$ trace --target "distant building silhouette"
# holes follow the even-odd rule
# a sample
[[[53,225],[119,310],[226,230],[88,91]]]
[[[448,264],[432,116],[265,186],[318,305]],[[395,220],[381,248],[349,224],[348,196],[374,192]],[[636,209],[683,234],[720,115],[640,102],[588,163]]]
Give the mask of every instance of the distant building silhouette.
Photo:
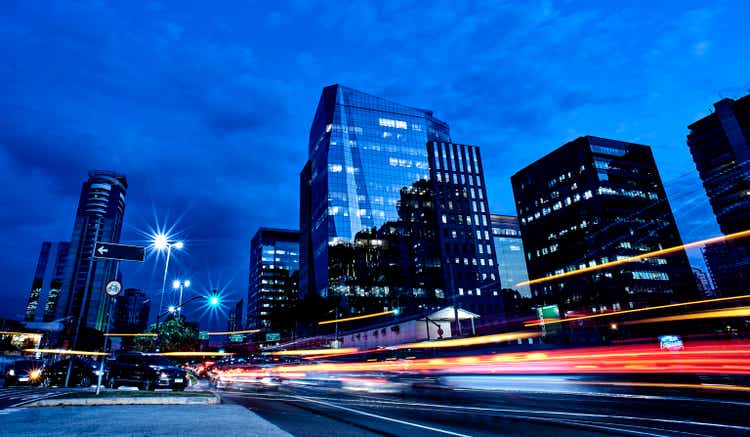
[[[259,329],[264,332],[278,332],[289,333],[293,328],[293,320],[290,320],[289,311],[298,298],[298,280],[300,236],[298,231],[293,230],[266,228],[260,228],[251,240],[247,313],[247,321],[249,329]]]
[[[147,328],[151,305],[151,301],[144,291],[134,288],[129,288],[124,290],[122,294],[117,297],[115,307],[113,319],[113,331],[127,333],[137,333],[144,332]]]
[[[110,300],[105,298],[103,291],[106,282],[115,278],[115,262],[107,260],[92,261],[94,245],[96,241],[119,242],[121,233],[127,187],[127,181],[124,175],[108,171],[89,171],[88,180],[83,184],[76,214],[64,276],[64,281],[56,312],[58,318],[71,317],[77,321],[83,304],[83,326],[103,331],[105,318]]]
[[[229,312],[227,326],[227,331],[239,331],[244,329],[244,316],[243,318],[244,310],[244,299],[240,299],[235,305],[233,309]]]
[[[687,140],[692,156],[720,228],[725,235],[750,229],[750,94],[737,100],[723,99],[714,104],[715,112],[691,124]],[[722,295],[745,294],[750,278],[750,237],[736,240],[708,245],[704,250],[704,257],[718,293]]]
[[[697,267],[693,266],[692,269],[693,275],[699,292],[705,296],[709,296],[713,294],[713,289],[711,286],[708,275],[701,269]]]
[[[43,242],[37,264],[26,310],[25,321],[30,322],[37,322],[41,321],[48,322],[54,320],[58,301],[64,278],[64,271],[70,247],[70,242]]]
[[[513,175],[512,182],[529,275],[533,280],[624,259],[628,257],[682,244],[650,147],[608,139],[586,136],[569,142]],[[685,252],[681,250],[673,254],[651,258],[644,262],[626,263],[608,268],[531,285],[532,300],[538,305],[558,304],[563,315],[568,311],[597,312],[646,307],[658,304],[695,299],[697,292]]]
[[[522,239],[519,225],[517,217],[508,215],[490,214],[493,240],[495,245],[498,270],[500,279],[504,289],[512,289],[518,291],[522,297],[530,298],[532,296],[528,285],[517,286],[516,284],[529,280],[528,276]]]

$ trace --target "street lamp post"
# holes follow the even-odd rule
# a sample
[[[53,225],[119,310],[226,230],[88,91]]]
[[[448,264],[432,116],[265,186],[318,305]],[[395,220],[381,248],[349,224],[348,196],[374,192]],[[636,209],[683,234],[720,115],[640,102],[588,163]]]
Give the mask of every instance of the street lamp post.
[[[159,251],[167,250],[163,277],[163,281],[159,307],[157,313],[162,310],[166,284],[166,280],[168,272],[168,268],[171,255],[171,251],[173,247],[178,250],[180,250],[184,247],[184,243],[181,241],[169,241],[168,237],[164,234],[159,234],[154,237],[152,243],[153,247]],[[159,323],[157,318],[157,328]]]
[[[189,288],[192,283],[188,280],[180,281],[182,280],[174,280],[172,285],[174,290],[179,289],[180,293],[179,294],[179,299],[177,309],[178,315],[181,314],[181,310],[183,303],[183,294],[184,288]]]

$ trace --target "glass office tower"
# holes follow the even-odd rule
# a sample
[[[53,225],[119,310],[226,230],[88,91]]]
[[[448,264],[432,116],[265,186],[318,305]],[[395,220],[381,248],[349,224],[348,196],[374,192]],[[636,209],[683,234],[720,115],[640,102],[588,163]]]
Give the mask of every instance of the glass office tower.
[[[105,318],[110,300],[105,298],[103,291],[106,282],[115,278],[115,262],[110,260],[93,260],[92,256],[95,242],[120,242],[127,187],[127,181],[124,175],[108,171],[89,171],[87,182],[83,183],[74,225],[64,276],[65,280],[56,310],[58,319],[68,317],[76,320],[83,313],[83,326],[103,331]]]
[[[491,214],[490,217],[492,230],[492,234],[495,246],[500,280],[504,288],[517,290],[524,297],[531,297],[531,292],[528,285],[517,286],[516,284],[528,281],[528,276],[520,228],[517,217],[507,215]]]
[[[70,243],[66,242],[43,242],[33,280],[26,311],[25,322],[36,322],[41,321],[48,322],[54,319],[58,299],[63,282],[64,269],[69,251]],[[39,308],[44,308],[40,312]]]
[[[295,230],[260,228],[253,237],[251,243],[248,295],[247,320],[249,329],[259,329],[264,332],[277,332],[287,335],[292,328],[293,321],[289,319],[288,310],[297,298],[298,282],[300,234]]]
[[[714,104],[715,112],[691,124],[687,140],[692,156],[720,228],[725,235],[748,230],[750,226],[750,94],[737,100],[723,99]],[[718,293],[725,296],[745,294],[750,276],[750,239],[744,238],[705,246],[704,256]]]
[[[529,277],[536,279],[571,272],[682,244],[678,230],[651,151],[648,146],[590,136],[586,136],[567,143],[513,175],[511,179],[520,225]],[[560,313],[573,312],[591,313],[622,310],[696,299],[698,294],[684,249],[640,262],[633,262],[531,285],[532,300],[538,305],[559,305]]]
[[[380,227],[387,222],[398,220],[398,205],[401,189],[429,176],[426,147],[427,140],[450,141],[448,124],[434,118],[431,111],[405,106],[340,85],[331,85],[323,90],[310,132],[309,145],[309,168],[302,172],[301,202],[310,212],[301,218],[300,229],[309,233],[309,246],[301,253],[308,267],[302,269],[300,280],[303,294],[312,291],[323,297],[328,296],[332,284],[341,284],[342,278],[329,277],[329,246],[341,243],[351,243],[359,231]],[[335,293],[348,294],[347,288],[338,286]]]

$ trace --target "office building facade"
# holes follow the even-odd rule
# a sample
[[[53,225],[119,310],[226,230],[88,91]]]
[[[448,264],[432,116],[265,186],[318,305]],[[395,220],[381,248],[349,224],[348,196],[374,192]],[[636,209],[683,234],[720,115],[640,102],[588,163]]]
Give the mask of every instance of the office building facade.
[[[151,307],[151,299],[141,290],[134,288],[129,288],[124,290],[122,294],[117,297],[113,317],[113,331],[125,333],[140,333],[146,331]]]
[[[520,228],[517,217],[508,215],[491,214],[490,217],[493,240],[495,245],[497,265],[500,279],[504,289],[512,289],[518,291],[522,297],[531,297],[531,292],[528,285],[516,285],[528,281],[528,276],[523,245]]]
[[[297,299],[299,286],[298,281],[300,259],[300,233],[295,230],[260,228],[252,238],[251,245],[247,313],[247,321],[249,329],[259,329],[263,332],[272,332],[289,333],[293,328],[293,320],[289,320],[289,311]]]
[[[731,234],[750,229],[750,94],[737,100],[723,99],[714,104],[715,112],[690,125],[687,142],[700,177],[722,233]],[[704,250],[704,256],[718,294],[723,295],[745,294],[747,285],[750,280],[750,239],[742,238],[706,246]]]
[[[310,162],[301,175],[302,200],[300,228],[304,233],[303,240],[308,247],[302,252],[304,266],[300,276],[303,292],[313,292],[322,297],[332,295],[345,296],[366,295],[371,292],[365,287],[346,285],[346,278],[329,272],[330,248],[339,244],[352,245],[358,233],[364,230],[378,229],[386,223],[398,221],[398,205],[401,189],[419,180],[429,178],[429,168],[425,146],[428,140],[450,141],[448,124],[433,117],[432,112],[402,105],[340,85],[332,85],[323,90],[310,132],[308,156]]]
[[[650,147],[626,142],[588,136],[571,141],[518,172],[511,178],[520,226],[529,277],[536,279],[575,271],[682,244]],[[665,303],[695,299],[698,295],[685,252],[681,250],[669,255],[654,257],[642,262],[624,263],[607,268],[555,279],[530,285],[532,300],[538,305],[558,305],[561,313],[593,313],[644,307]]]
[[[103,291],[106,282],[116,278],[116,262],[108,260],[94,260],[92,256],[95,242],[119,242],[121,234],[127,188],[127,181],[124,175],[108,171],[91,171],[83,185],[77,209],[64,276],[65,280],[56,310],[57,319],[68,317],[78,321],[81,315],[82,326],[104,331],[105,317],[109,309],[109,299],[105,299]]]
[[[70,247],[70,242],[43,242],[41,248],[25,314],[25,322],[48,322],[54,320],[58,301],[64,280],[64,272]]]

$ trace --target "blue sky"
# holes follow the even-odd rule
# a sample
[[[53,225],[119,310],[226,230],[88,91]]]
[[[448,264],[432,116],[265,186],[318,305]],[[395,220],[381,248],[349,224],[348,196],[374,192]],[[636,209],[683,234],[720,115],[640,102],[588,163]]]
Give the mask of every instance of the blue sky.
[[[250,237],[259,226],[297,227],[298,223],[298,174],[306,158],[308,131],[322,87],[340,83],[408,105],[433,109],[436,115],[450,124],[454,141],[481,145],[492,210],[500,213],[514,212],[509,175],[567,141],[588,134],[652,145],[685,241],[711,236],[718,232],[684,141],[688,124],[707,114],[716,99],[746,95],[750,87],[750,34],[745,30],[750,4],[741,1],[583,2],[387,2],[205,2],[5,1],[0,19],[0,88],[0,237],[1,317],[21,317],[42,240],[69,240],[80,186],[90,168],[114,169],[126,173],[130,184],[123,239],[135,243],[154,221],[176,221],[189,247],[175,259],[174,276],[189,276],[196,288],[223,287],[229,300],[246,295]],[[143,265],[123,267],[126,285],[153,291],[161,287],[160,266],[153,259]]]

